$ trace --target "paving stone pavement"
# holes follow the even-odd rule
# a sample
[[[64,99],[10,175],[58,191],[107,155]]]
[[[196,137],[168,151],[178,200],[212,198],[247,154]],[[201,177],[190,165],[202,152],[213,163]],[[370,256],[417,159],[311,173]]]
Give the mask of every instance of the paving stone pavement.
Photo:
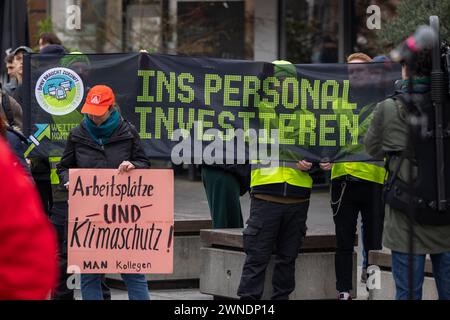
[[[151,300],[213,300],[213,296],[200,293],[198,289],[175,289],[173,290],[150,290]],[[361,273],[361,267],[359,266],[357,271],[358,283],[357,300],[368,300],[368,293],[365,288],[365,286],[359,281]],[[115,289],[111,289],[112,296],[112,300],[128,300],[127,292],[123,290]],[[76,300],[81,300],[81,294],[80,290],[76,290],[75,294]]]

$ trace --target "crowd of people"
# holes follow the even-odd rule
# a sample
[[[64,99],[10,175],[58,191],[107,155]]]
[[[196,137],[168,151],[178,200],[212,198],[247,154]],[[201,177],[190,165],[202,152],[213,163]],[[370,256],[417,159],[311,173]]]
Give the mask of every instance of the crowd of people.
[[[276,168],[268,168],[257,162],[245,165],[211,165],[202,167],[202,178],[211,213],[214,228],[244,228],[239,197],[249,192],[251,197],[250,215],[243,232],[244,249],[246,257],[237,294],[243,299],[261,299],[264,291],[265,273],[271,257],[275,253],[272,299],[288,299],[295,288],[295,263],[307,231],[307,220],[313,181],[310,170],[331,171],[331,211],[336,235],[335,271],[337,296],[339,300],[350,300],[352,294],[353,254],[359,213],[362,217],[363,265],[361,281],[367,281],[368,252],[386,247],[392,250],[392,267],[396,288],[396,299],[408,299],[407,268],[408,264],[407,223],[404,212],[388,205],[385,213],[383,190],[387,177],[396,175],[407,182],[409,178],[390,161],[332,163],[325,161],[317,165],[302,158],[297,163],[283,162]],[[150,164],[136,129],[122,117],[111,88],[101,84],[89,88],[81,113],[80,125],[71,131],[63,154],[59,157],[25,159],[24,153],[29,141],[23,134],[23,55],[33,51],[28,47],[20,46],[8,54],[5,60],[9,81],[1,88],[0,133],[16,156],[11,154],[4,142],[0,140],[1,166],[0,203],[9,205],[0,213],[8,223],[0,223],[0,298],[63,299],[74,300],[74,289],[68,287],[67,259],[68,173],[69,168],[117,168],[121,174],[137,168],[149,168]],[[450,299],[450,226],[429,226],[415,222],[414,250],[414,299],[421,299],[425,256],[430,253],[440,299]],[[406,117],[402,113],[401,99],[389,98],[376,106],[373,119],[368,118],[365,142],[368,152],[378,159],[390,157],[392,152],[405,149],[408,137]],[[110,299],[111,295],[103,274],[82,274],[81,279],[81,292],[83,299],[92,300]],[[413,94],[419,97],[419,105],[429,98],[431,65],[428,56],[423,56],[413,74],[420,82]],[[130,299],[149,300],[149,294],[145,274],[122,274]],[[350,82],[355,76],[354,88],[358,89],[358,68],[351,68],[352,64],[390,62],[386,56],[370,57],[362,52],[348,56]],[[43,34],[39,40],[39,53],[44,54],[69,54],[55,34]],[[295,66],[286,61],[273,61],[273,74],[278,78],[297,77]],[[410,75],[404,72],[402,93],[410,93],[406,86]],[[357,94],[362,95],[368,94],[362,85]],[[26,258],[19,261],[19,250]],[[27,240],[32,232],[33,241]],[[51,229],[48,217],[53,225]]]

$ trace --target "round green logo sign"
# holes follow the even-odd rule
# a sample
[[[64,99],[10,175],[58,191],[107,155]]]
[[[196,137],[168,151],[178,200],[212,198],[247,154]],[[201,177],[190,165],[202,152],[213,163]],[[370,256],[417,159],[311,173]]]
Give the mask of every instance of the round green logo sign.
[[[35,95],[38,103],[43,110],[53,115],[65,115],[70,113],[76,109],[79,106],[83,99],[84,93],[84,85],[79,75],[71,69],[58,67],[50,69],[41,75],[36,84],[35,91]]]

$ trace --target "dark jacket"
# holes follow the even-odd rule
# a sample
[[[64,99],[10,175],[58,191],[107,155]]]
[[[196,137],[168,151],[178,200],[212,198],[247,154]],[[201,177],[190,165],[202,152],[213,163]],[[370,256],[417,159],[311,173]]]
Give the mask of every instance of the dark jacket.
[[[150,167],[150,162],[143,149],[140,138],[135,128],[128,122],[121,119],[118,127],[113,133],[107,143],[102,146],[93,141],[88,132],[85,126],[84,121],[70,132],[64,152],[61,161],[57,166],[61,184],[65,184],[69,179],[69,168],[118,168],[123,161],[130,161],[137,168],[141,169]]]
[[[306,199],[310,198],[311,192],[311,188],[308,188],[291,185],[286,182],[282,183],[274,183],[265,185],[261,185],[255,186],[251,188],[251,194],[263,194],[281,197],[298,198],[302,198]]]
[[[30,169],[34,180],[37,181],[50,181],[50,165],[48,159],[48,157],[44,157],[39,155],[38,156],[30,157],[29,158],[31,162],[31,166]]]
[[[13,127],[16,131],[22,132],[23,126],[23,113],[21,105],[12,97],[6,93],[0,91],[0,114],[7,120],[9,125]],[[5,110],[6,106],[4,104],[8,102],[9,110]],[[12,119],[13,123],[10,122]],[[8,101],[5,100],[8,99]]]
[[[9,96],[13,96],[14,94],[14,92],[17,86],[17,83],[14,81],[10,81],[4,85],[4,89],[5,91]]]
[[[6,135],[8,143],[20,162],[24,169],[27,173],[31,173],[29,167],[26,162],[24,156],[28,143],[26,138],[19,132],[9,127],[7,129],[7,135]]]
[[[20,105],[21,109],[21,112],[24,108],[25,109],[29,106],[25,106],[24,103],[24,99],[25,89],[23,85],[24,84],[18,84],[15,90],[14,91],[12,98]],[[21,123],[20,124],[20,128],[22,125],[22,118],[21,118],[20,119]],[[22,114],[21,116],[22,117]]]
[[[393,153],[397,153],[406,149],[408,144],[408,137],[409,133],[408,128],[407,111],[406,106],[396,102],[392,99],[388,99],[379,103],[374,111],[372,121],[368,131],[365,137],[365,146],[368,153],[373,156],[378,157]],[[425,225],[414,222],[414,252],[417,254],[437,254],[450,251],[450,225],[444,226],[435,226]],[[409,251],[409,238],[408,225],[409,223],[407,215],[387,205],[385,215],[383,237],[383,245],[391,250],[406,253]],[[409,161],[404,159],[400,167],[397,177],[401,180],[406,182],[410,181]],[[429,96],[419,95],[415,97],[417,105],[424,107],[424,99],[430,99]],[[399,158],[395,157],[389,163],[390,170],[394,172],[398,164]],[[417,167],[413,166],[414,179],[417,179],[416,172]]]
[[[39,53],[42,54],[57,54],[59,55],[68,54],[67,50],[62,46],[60,45],[54,44],[50,44],[41,49]]]

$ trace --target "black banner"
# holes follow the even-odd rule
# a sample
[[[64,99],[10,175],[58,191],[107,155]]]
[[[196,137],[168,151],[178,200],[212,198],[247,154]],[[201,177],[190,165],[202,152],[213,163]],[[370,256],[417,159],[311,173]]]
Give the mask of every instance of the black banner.
[[[293,161],[300,159],[315,161],[367,161],[372,160],[364,151],[362,142],[376,104],[394,91],[394,81],[401,77],[399,65],[383,64],[319,64],[293,65],[286,62],[270,63],[163,55],[162,54],[74,54],[59,56],[33,54],[29,56],[29,77],[25,84],[30,95],[25,131],[33,142],[26,155],[59,155],[70,130],[81,122],[83,117],[80,111],[89,88],[97,84],[105,84],[113,89],[123,117],[134,124],[145,144],[145,150],[151,158],[171,158],[173,162],[198,163],[242,163],[246,160],[265,159]]]

